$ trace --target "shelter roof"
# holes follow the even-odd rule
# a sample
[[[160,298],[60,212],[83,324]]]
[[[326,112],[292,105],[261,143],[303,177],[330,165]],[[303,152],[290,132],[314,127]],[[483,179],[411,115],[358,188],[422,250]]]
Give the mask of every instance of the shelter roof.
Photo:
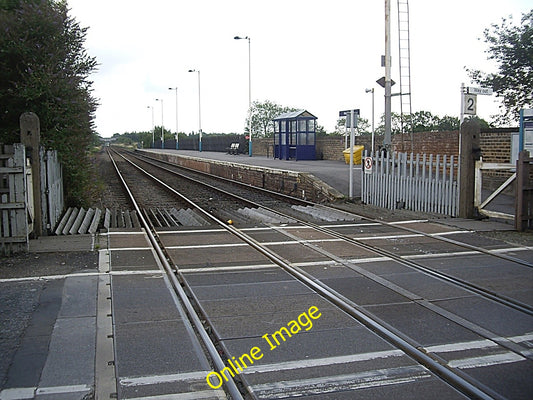
[[[302,118],[300,117],[307,118],[312,118],[317,119],[317,117],[305,110],[301,109],[300,110],[292,111],[293,112],[284,113],[274,118],[273,120],[291,119]]]

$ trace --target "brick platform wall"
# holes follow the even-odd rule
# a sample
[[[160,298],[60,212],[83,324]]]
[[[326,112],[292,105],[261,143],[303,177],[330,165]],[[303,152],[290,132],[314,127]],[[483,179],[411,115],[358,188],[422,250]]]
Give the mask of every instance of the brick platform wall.
[[[240,182],[274,191],[295,197],[308,200],[319,203],[330,201],[335,201],[343,198],[344,196],[336,190],[328,185],[317,179],[312,175],[307,173],[270,169],[262,167],[252,166],[229,162],[199,159],[192,157],[177,155],[150,152],[150,156],[156,158],[182,166]]]

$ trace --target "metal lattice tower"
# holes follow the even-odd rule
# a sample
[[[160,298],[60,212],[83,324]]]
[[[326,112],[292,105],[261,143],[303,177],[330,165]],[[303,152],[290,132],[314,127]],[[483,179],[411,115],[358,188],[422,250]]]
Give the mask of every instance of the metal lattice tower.
[[[412,114],[411,97],[411,79],[410,56],[410,44],[409,21],[409,4],[408,0],[397,0],[398,12],[398,26],[399,60],[400,110],[401,115],[400,122],[402,134],[408,132],[410,133],[411,145],[411,151],[413,146],[412,140],[413,126],[411,118]]]

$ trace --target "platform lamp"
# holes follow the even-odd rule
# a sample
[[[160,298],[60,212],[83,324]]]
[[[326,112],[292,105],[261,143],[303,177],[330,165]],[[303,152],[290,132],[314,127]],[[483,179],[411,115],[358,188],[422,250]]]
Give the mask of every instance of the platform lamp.
[[[152,123],[152,148],[154,148],[155,144],[155,133],[154,116],[154,110],[153,106],[147,106],[148,109],[151,109]]]
[[[252,141],[251,118],[251,109],[252,105],[251,96],[251,41],[250,37],[246,36],[246,37],[235,36],[234,39],[237,40],[248,40],[249,66],[249,76],[248,95],[249,99],[248,118],[248,122],[249,144],[249,155],[251,158],[252,154]]]
[[[176,150],[180,149],[179,148],[178,139],[179,134],[178,127],[178,87],[173,88],[171,87],[167,88],[170,90],[174,90],[175,91],[176,105],[176,133],[175,137],[176,143]]]
[[[164,149],[164,131],[163,114],[163,99],[155,99],[156,101],[160,101],[161,103],[161,116],[162,114],[161,121],[161,148]]]
[[[188,72],[197,72],[198,74],[198,108],[199,128],[199,150],[201,153],[202,149],[202,139],[201,118],[201,88],[200,83],[201,85],[200,74],[200,70],[193,69],[189,69]]]

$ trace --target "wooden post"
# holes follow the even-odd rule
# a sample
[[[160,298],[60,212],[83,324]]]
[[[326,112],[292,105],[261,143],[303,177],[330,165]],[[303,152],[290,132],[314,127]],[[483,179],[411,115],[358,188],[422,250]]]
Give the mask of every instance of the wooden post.
[[[475,161],[480,158],[480,148],[479,144],[480,126],[477,120],[468,120],[461,125],[460,146],[461,152],[459,161],[460,167],[460,175],[459,180],[460,184],[459,191],[459,217],[464,218],[472,218],[475,216],[474,197],[475,167]]]
[[[38,117],[35,113],[27,112],[20,115],[20,120],[21,142],[26,146],[26,156],[30,158],[32,169],[33,183],[34,223],[34,233],[37,238],[43,234],[42,212],[41,201],[41,172],[39,152],[40,142],[40,122]]]

